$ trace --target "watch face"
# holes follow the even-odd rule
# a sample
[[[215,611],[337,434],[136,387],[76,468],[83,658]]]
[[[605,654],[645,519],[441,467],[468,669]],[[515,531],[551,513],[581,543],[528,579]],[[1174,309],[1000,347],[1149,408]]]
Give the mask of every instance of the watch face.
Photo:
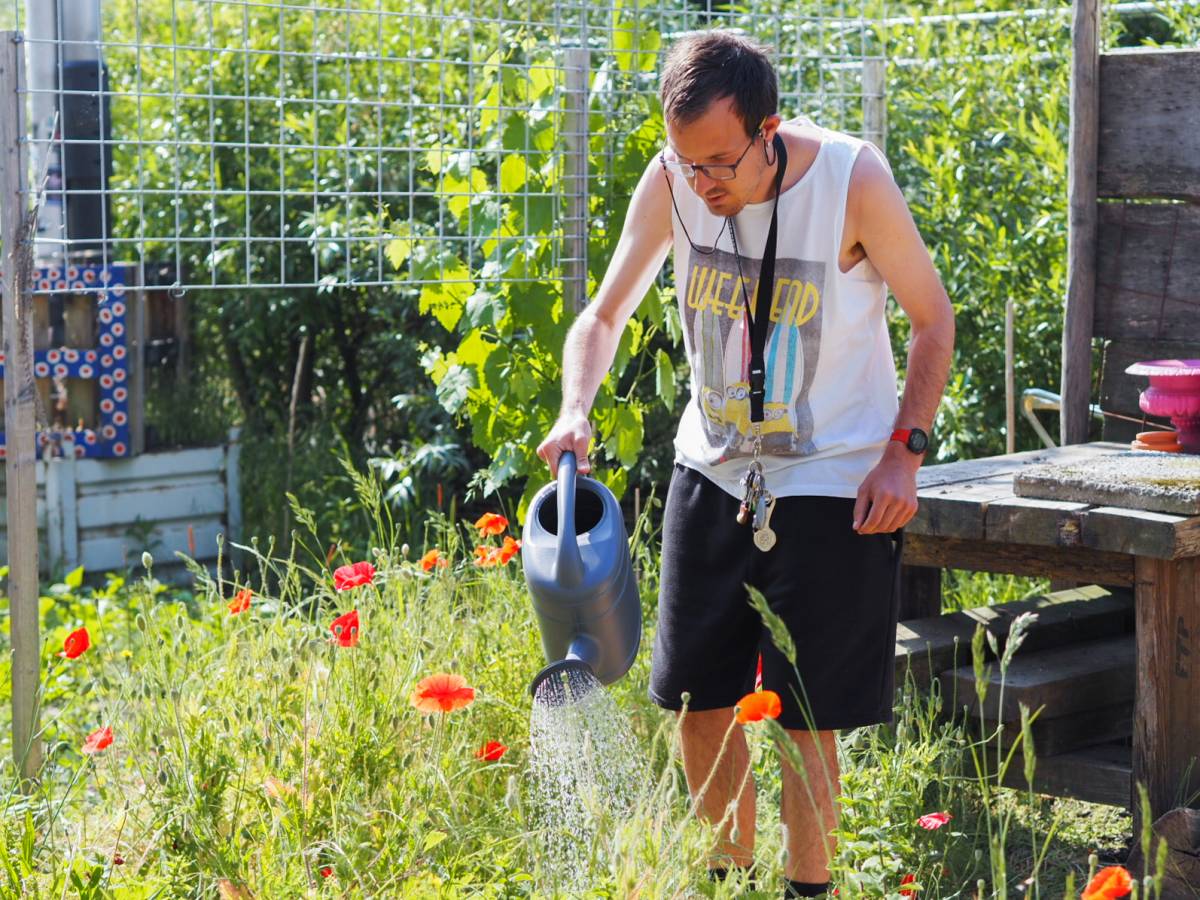
[[[908,448],[915,453],[920,453],[926,451],[928,444],[928,437],[921,429],[912,429],[907,444]]]

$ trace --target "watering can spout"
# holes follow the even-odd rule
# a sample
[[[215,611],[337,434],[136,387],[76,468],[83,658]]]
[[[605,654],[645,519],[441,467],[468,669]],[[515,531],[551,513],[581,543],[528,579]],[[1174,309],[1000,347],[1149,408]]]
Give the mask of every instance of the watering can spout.
[[[560,673],[575,670],[585,671],[594,678],[596,673],[595,668],[600,658],[600,649],[594,639],[585,634],[578,634],[572,641],[565,658],[551,663],[538,672],[530,684],[530,694],[536,697],[540,685],[550,677]]]
[[[576,588],[583,582],[584,568],[575,530],[576,474],[576,458],[573,452],[567,451],[562,454],[558,465],[557,515],[558,529],[555,568],[555,579],[562,588]]]

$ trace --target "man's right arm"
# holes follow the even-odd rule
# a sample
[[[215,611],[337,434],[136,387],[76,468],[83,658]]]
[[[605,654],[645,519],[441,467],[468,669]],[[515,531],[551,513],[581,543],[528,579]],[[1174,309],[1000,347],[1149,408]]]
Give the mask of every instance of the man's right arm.
[[[564,451],[574,451],[581,474],[590,471],[590,463],[587,457],[591,434],[588,416],[597,391],[613,361],[621,333],[659,271],[672,243],[671,204],[661,165],[656,156],[646,168],[633,195],[618,244],[594,299],[580,314],[568,332],[563,351],[563,401],[558,420],[536,451],[556,475],[559,458]]]

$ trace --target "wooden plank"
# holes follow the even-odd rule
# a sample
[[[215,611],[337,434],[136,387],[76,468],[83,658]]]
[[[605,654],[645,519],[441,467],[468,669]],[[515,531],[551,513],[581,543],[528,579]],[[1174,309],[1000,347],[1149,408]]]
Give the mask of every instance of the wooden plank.
[[[155,453],[134,458],[105,460],[93,459],[80,460],[77,472],[81,493],[88,493],[91,486],[101,483],[101,490],[111,489],[115,482],[156,478],[175,479],[184,475],[219,473],[224,465],[225,449],[221,446]]]
[[[1134,583],[1133,557],[1096,550],[1085,547],[1045,547],[1027,544],[1007,544],[993,541],[932,537],[917,533],[906,533],[903,561],[907,564],[1065,579],[1079,583],[1130,586]]]
[[[1147,787],[1153,820],[1177,805],[1177,796],[1191,797],[1200,787],[1200,600],[1200,559],[1167,561],[1138,558],[1137,563],[1136,607],[1137,611],[1137,671],[1138,689],[1133,744],[1133,776]]]
[[[1081,518],[1081,545],[1099,550],[1165,559],[1177,559],[1200,555],[1200,516],[1188,517],[1138,510],[1098,506],[1087,510]]]
[[[225,530],[220,519],[210,518],[193,522],[175,521],[155,526],[151,538],[151,546],[147,548],[123,531],[101,530],[83,532],[80,542],[80,562],[87,571],[108,571],[138,564],[142,550],[150,549],[156,560],[155,568],[177,560],[175,551],[188,552],[187,525],[192,524],[196,545],[196,559],[206,563],[215,560],[217,553],[217,535]]]
[[[1028,630],[1020,652],[1027,653],[1075,642],[1132,633],[1134,617],[1132,592],[1123,589],[1112,592],[1095,584],[1003,604],[981,607],[917,619],[900,620],[897,627],[896,656],[898,677],[910,665],[919,685],[928,684],[932,675],[970,662],[971,642],[976,627],[981,625],[996,638],[998,648],[1003,652],[1013,620],[1025,612],[1037,613],[1038,619]],[[992,654],[985,644],[985,654],[990,659]]]
[[[157,486],[136,490],[125,489],[113,492],[91,494],[80,497],[78,503],[78,521],[81,528],[136,523],[139,519],[149,522],[160,521],[166,518],[185,520],[223,514],[225,507],[225,493],[223,484],[215,479],[165,486]]]
[[[5,363],[4,403],[5,415],[8,575],[6,590],[10,598],[12,752],[22,791],[30,791],[42,759],[37,698],[39,690],[41,653],[38,614],[38,551],[34,398],[36,393],[33,373],[31,268],[32,264],[31,230],[25,226],[30,197],[27,189],[28,151],[25,111],[26,94],[24,44],[18,31],[4,31],[0,33],[0,215],[0,244],[4,253],[0,265],[0,285]]]
[[[1031,724],[1030,729],[1036,757],[1052,756],[1119,740],[1129,739],[1132,733],[1134,703],[1130,701],[1118,705],[1087,710],[1052,718],[1039,716]],[[971,735],[977,738],[984,734],[993,736],[989,743],[994,749],[997,740],[1004,749],[1023,744],[1020,723],[1001,723],[993,719],[984,719],[982,725],[977,715],[961,719]],[[1023,768],[1023,752],[1014,758],[1017,769]]]
[[[1094,320],[1097,162],[1099,132],[1100,0],[1075,0],[1072,24],[1072,56],[1070,86],[1071,117],[1068,152],[1068,193],[1067,290],[1063,337],[1060,427],[1061,443],[1067,445],[1083,443],[1088,440],[1091,423],[1090,410],[1092,325]]]
[[[1013,454],[996,456],[932,465],[925,465],[917,471],[918,494],[926,489],[948,484],[977,481],[1000,475],[1014,473],[1028,465],[1046,463],[1056,463],[1063,464],[1088,461],[1128,450],[1128,445],[1108,442],[1093,442],[1088,444],[1024,451]]]
[[[1106,441],[1129,442],[1141,431],[1149,430],[1156,424],[1171,426],[1169,420],[1159,417],[1145,416],[1146,426],[1141,424],[1144,415],[1139,406],[1139,396],[1148,384],[1148,378],[1125,374],[1128,366],[1139,361],[1167,358],[1185,359],[1200,358],[1200,342],[1113,339],[1105,342],[1100,393],[1101,409],[1136,418],[1136,423],[1106,416],[1103,435]],[[1098,304],[1104,295],[1103,271],[1108,262],[1099,262],[1102,282],[1098,287]],[[1192,296],[1200,296],[1200,277],[1198,277]],[[1195,236],[1194,246],[1200,246],[1200,227]],[[1121,302],[1137,302],[1130,296]],[[1154,284],[1152,280],[1141,284]]]
[[[1095,321],[1096,336],[1121,341],[1172,341],[1194,343],[1196,339],[1195,298],[1200,292],[1200,255],[1192,251],[1200,242],[1200,208],[1182,204],[1128,204],[1100,204],[1099,219]],[[1174,358],[1173,354],[1152,353],[1140,359]],[[1123,366],[1119,373],[1143,387],[1146,379],[1125,375]]]
[[[985,538],[990,541],[1057,546],[1075,546],[1079,544],[1080,514],[1089,508],[1089,504],[1065,501],[1046,500],[1020,497],[990,502],[985,514]]]
[[[970,715],[986,717],[1011,722],[1020,722],[1019,704],[1023,703],[1033,712],[1045,706],[1044,716],[1052,717],[1133,701],[1135,690],[1135,642],[1132,634],[1078,643],[1030,653],[1018,652],[1011,661],[1001,690],[1001,673],[998,665],[993,665],[987,677],[988,689],[981,706],[976,692],[973,666],[966,665],[941,673],[939,678],[948,709],[965,707]]]
[[[1097,193],[1104,197],[1164,197],[1200,199],[1200,52],[1193,50],[1142,49],[1105,53],[1099,57],[1099,142],[1096,170]]]
[[[1004,474],[976,481],[934,486],[920,492],[918,509],[914,517],[906,527],[926,535],[944,535],[957,538],[979,540],[984,537],[984,521],[988,505],[991,501],[1009,499],[1014,495],[1012,475]]]
[[[1034,792],[1053,796],[1072,797],[1089,802],[1128,808],[1132,782],[1130,758],[1130,750],[1127,744],[1118,741],[1053,756],[1037,756],[1034,779]],[[1019,753],[1009,766],[1001,783],[1014,789],[1027,790],[1022,759]],[[986,765],[993,771],[995,767],[995,752],[982,754]],[[972,764],[969,756],[966,762],[969,768]]]

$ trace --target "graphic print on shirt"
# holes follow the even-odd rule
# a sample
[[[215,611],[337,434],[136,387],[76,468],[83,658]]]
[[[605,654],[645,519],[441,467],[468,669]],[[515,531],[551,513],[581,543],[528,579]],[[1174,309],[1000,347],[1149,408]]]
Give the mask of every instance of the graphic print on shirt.
[[[709,255],[690,251],[685,295],[681,304],[685,322],[684,335],[707,439],[715,458],[724,459],[752,453],[748,374],[750,347],[737,261],[732,253],[719,249]],[[817,451],[812,439],[813,419],[808,397],[820,350],[825,278],[825,262],[779,257],[775,266],[775,281],[764,351],[766,373],[762,452],[781,456],[805,456]],[[761,261],[742,257],[741,268],[753,312],[756,306]]]

